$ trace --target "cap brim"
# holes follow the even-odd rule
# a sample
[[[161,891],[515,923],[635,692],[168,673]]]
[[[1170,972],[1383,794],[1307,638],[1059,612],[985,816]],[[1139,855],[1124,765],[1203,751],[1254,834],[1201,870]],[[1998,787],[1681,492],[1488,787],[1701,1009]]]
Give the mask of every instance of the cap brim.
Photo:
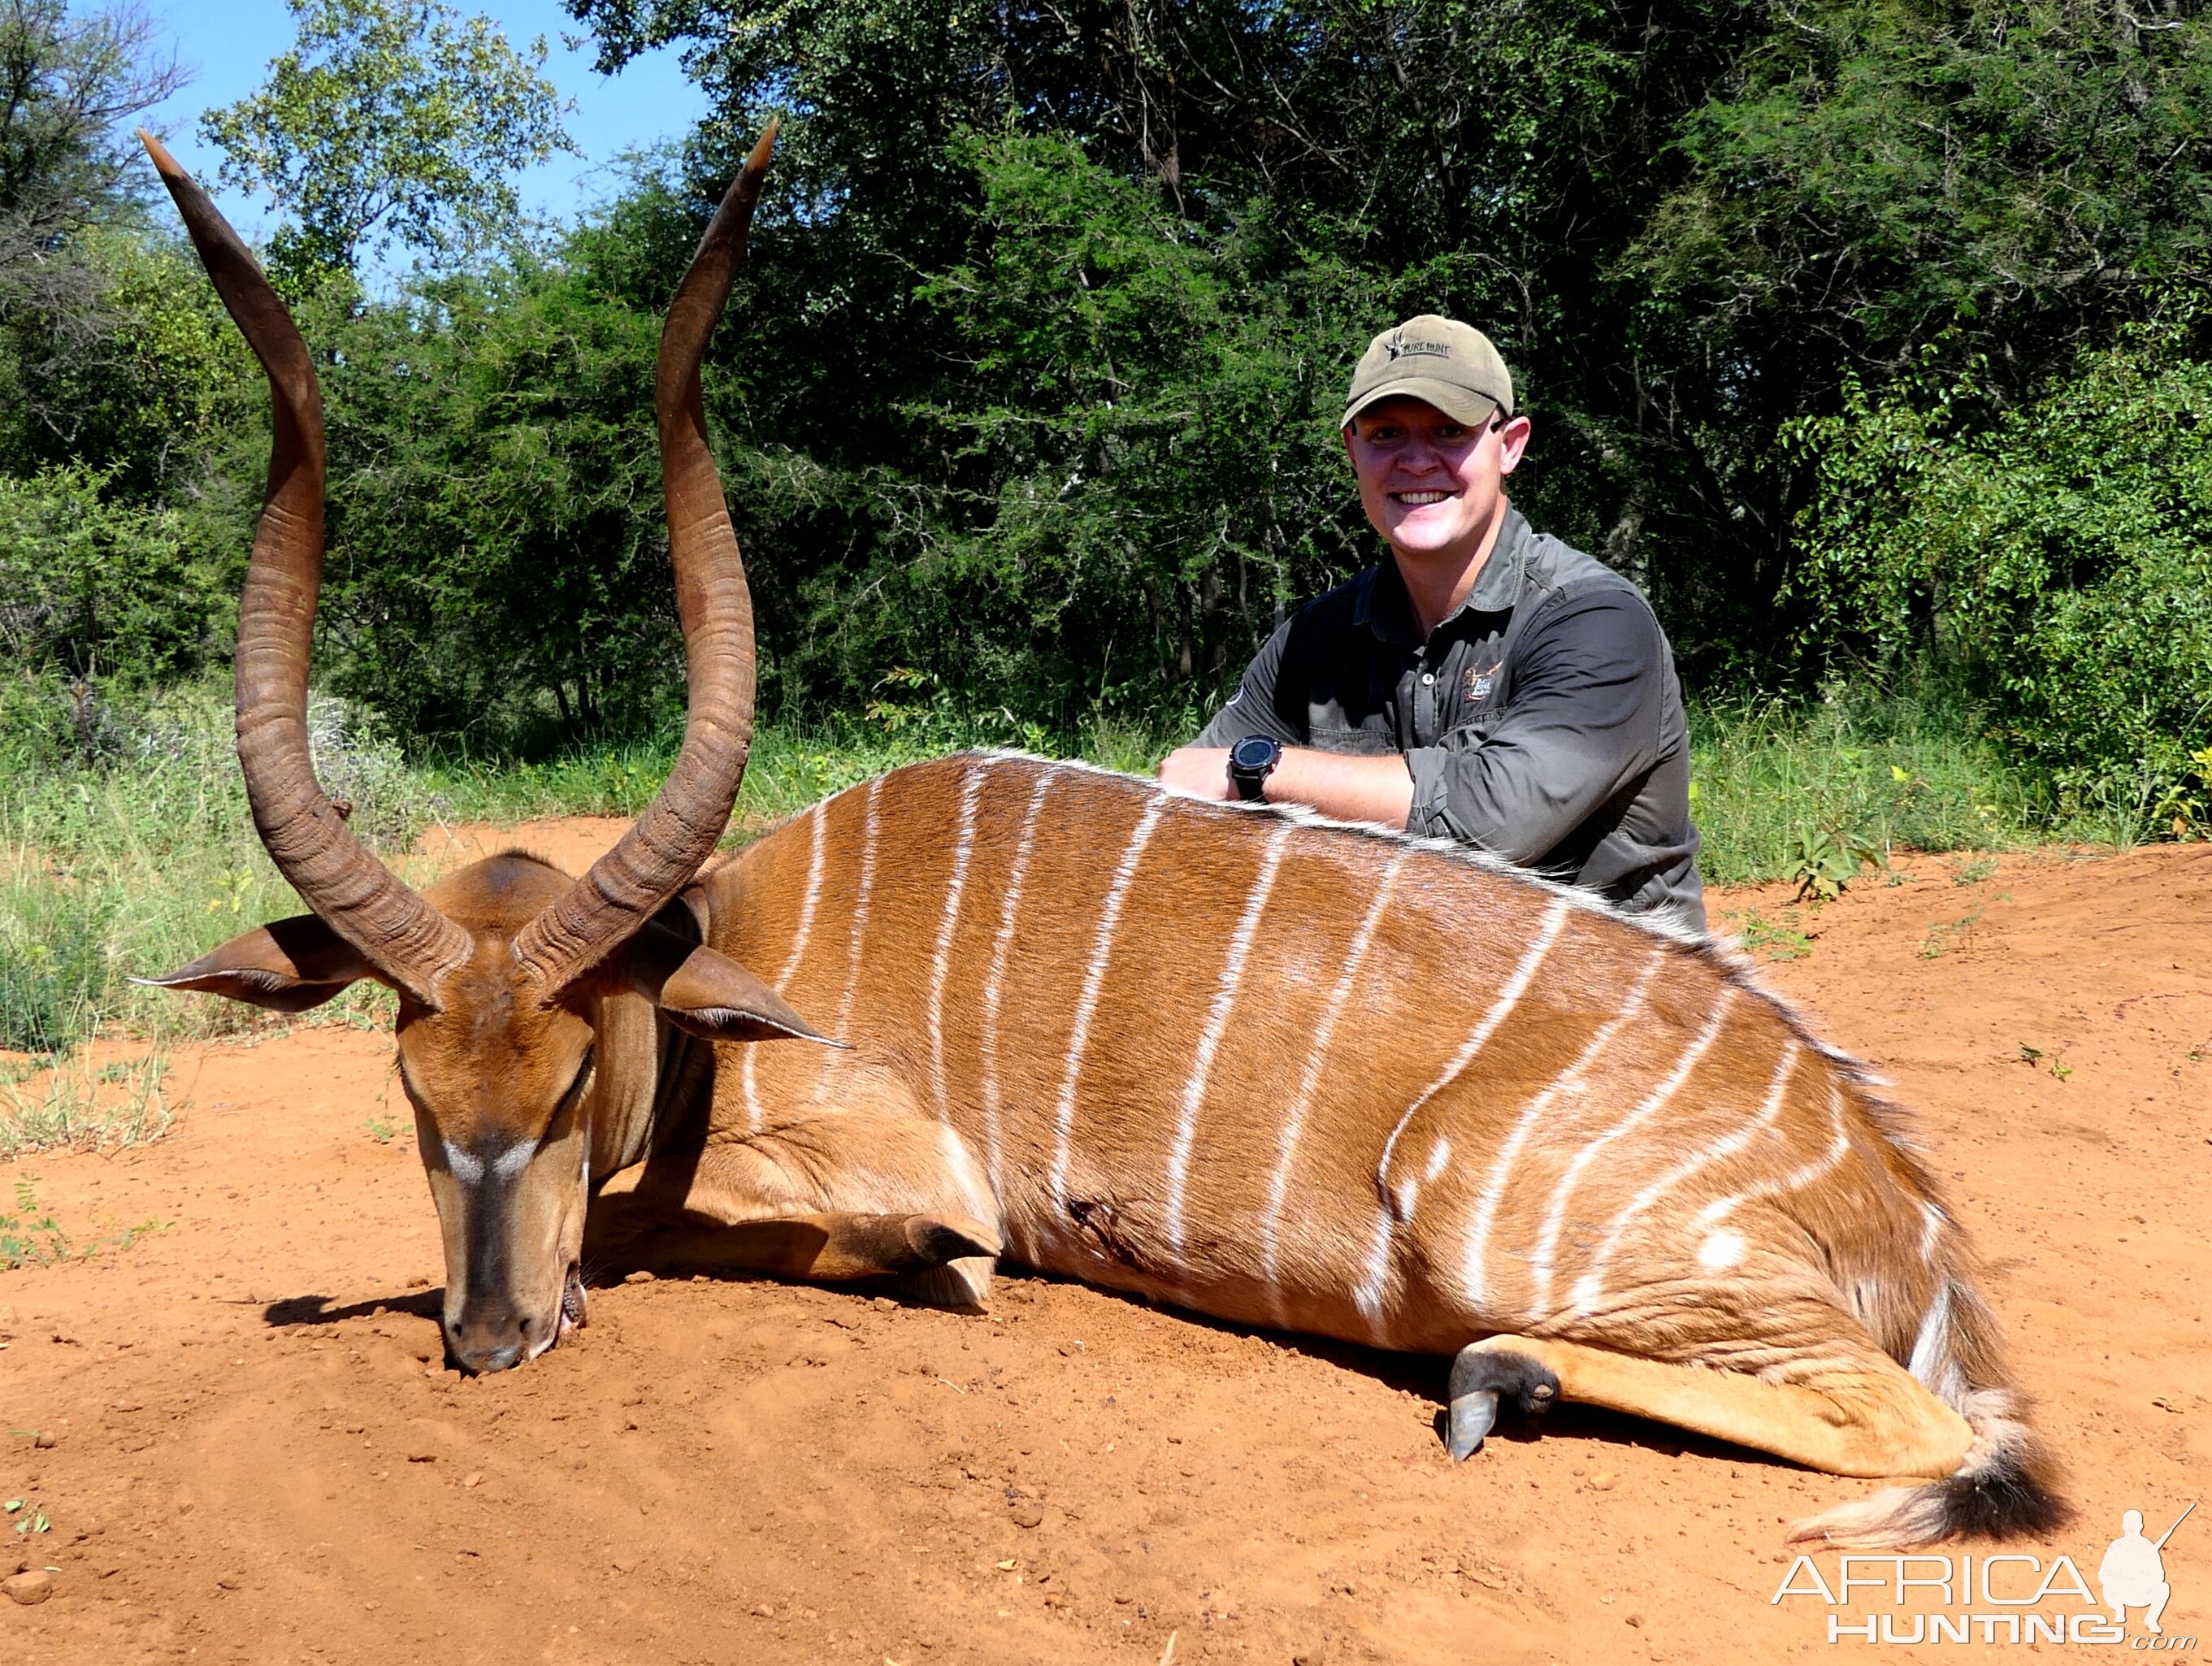
[[[1406,378],[1384,384],[1355,398],[1346,407],[1339,427],[1348,427],[1361,412],[1390,398],[1408,398],[1426,403],[1469,428],[1481,428],[1502,406],[1488,396],[1454,384],[1427,378]]]

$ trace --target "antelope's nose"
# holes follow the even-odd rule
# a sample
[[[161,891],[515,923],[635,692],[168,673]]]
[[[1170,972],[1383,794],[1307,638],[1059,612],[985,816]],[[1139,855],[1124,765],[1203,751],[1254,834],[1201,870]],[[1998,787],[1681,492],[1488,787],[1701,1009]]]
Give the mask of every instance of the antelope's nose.
[[[514,1309],[503,1304],[465,1312],[459,1322],[447,1327],[447,1347],[455,1363],[463,1370],[477,1375],[506,1371],[523,1363],[548,1330],[550,1323],[533,1323]]]

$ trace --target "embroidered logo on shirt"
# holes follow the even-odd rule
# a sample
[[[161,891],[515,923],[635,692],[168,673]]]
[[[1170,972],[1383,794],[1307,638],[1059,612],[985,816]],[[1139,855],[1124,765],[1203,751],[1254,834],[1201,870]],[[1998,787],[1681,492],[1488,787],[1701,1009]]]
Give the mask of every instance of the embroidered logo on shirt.
[[[1484,669],[1470,666],[1466,672],[1464,680],[1464,698],[1470,702],[1481,701],[1490,693],[1497,673],[1503,667],[1501,661]]]

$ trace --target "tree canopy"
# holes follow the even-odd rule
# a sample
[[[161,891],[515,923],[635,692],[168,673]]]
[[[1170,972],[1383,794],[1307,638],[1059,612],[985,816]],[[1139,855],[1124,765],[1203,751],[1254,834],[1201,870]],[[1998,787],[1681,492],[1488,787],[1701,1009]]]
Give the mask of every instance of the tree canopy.
[[[680,685],[649,420],[653,345],[665,301],[742,149],[775,112],[787,137],[706,383],[709,416],[758,601],[769,702],[787,711],[948,712],[1015,737],[1119,714],[1172,726],[1196,716],[1287,609],[1376,558],[1332,431],[1340,392],[1369,334],[1419,310],[1470,319],[1498,341],[1537,426],[1514,496],[1534,520],[1629,574],[1652,596],[1693,689],[1813,691],[1826,680],[1936,677],[2059,791],[2139,807],[2203,796],[2209,716],[2192,474],[2152,460],[2191,455],[2212,301],[2212,21],[2200,1],[1894,0],[1176,0],[985,7],[933,0],[572,0],[610,71],[649,47],[675,46],[712,103],[696,133],[632,164],[613,200],[576,225],[511,239],[514,169],[563,141],[542,62],[430,0],[295,0],[302,38],[256,95],[208,119],[240,179],[276,192],[287,213],[271,260],[302,279],[409,247],[428,264],[384,295],[343,282],[293,283],[331,413],[328,674],[418,736],[578,733],[660,721]],[[171,246],[117,210],[100,291],[155,324],[127,355],[47,355],[44,396],[71,426],[7,453],[16,471],[67,464],[42,525],[77,526],[86,500],[176,512],[161,537],[239,540],[258,467],[252,380]],[[204,625],[162,638],[168,664],[221,652],[220,559],[157,561]],[[2069,715],[2060,690],[2094,686],[2130,704],[2126,722]]]
[[[561,121],[568,106],[542,72],[548,50],[542,36],[518,52],[487,17],[464,17],[438,0],[286,0],[298,22],[296,44],[270,64],[268,82],[251,96],[201,117],[200,134],[227,153],[221,175],[228,184],[266,193],[284,218],[269,252],[280,272],[347,271],[398,245],[448,265],[514,238],[520,229],[514,173],[572,146]]]

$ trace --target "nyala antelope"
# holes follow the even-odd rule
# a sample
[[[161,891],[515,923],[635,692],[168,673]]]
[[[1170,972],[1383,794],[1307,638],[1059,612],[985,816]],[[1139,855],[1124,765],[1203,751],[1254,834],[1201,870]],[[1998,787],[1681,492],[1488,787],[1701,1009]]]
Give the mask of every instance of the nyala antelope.
[[[1843,1475],[1914,1481],[1803,1523],[1798,1535],[1862,1545],[2044,1530],[2061,1512],[1974,1280],[1970,1247],[1867,1081],[1713,947],[1624,921],[1600,903],[1470,854],[1273,809],[1200,803],[1111,772],[1010,755],[956,757],[897,770],[815,806],[701,879],[733,806],[750,739],[755,671],[750,598],[704,429],[698,370],[757,198],[772,132],[730,187],[671,307],[659,356],[656,407],[690,698],[682,751],[656,801],[580,881],[520,852],[475,863],[418,896],[360,845],[313,777],[303,714],[321,561],[324,451],[314,368],[286,310],[205,195],[148,139],[205,265],[272,386],[274,452],[241,611],[236,674],[238,749],[260,836],[313,913],[249,932],[158,982],[297,1012],[369,977],[398,992],[397,1051],[444,1238],[447,1344],[462,1369],[495,1371],[529,1360],[585,1318],[582,1264],[660,1262],[832,1280],[889,1274],[945,1305],[980,1308],[999,1257],[1224,1318],[1451,1358],[1445,1427],[1453,1459],[1479,1449],[1504,1401],[1530,1414],[1565,1398],[1637,1414]]]

